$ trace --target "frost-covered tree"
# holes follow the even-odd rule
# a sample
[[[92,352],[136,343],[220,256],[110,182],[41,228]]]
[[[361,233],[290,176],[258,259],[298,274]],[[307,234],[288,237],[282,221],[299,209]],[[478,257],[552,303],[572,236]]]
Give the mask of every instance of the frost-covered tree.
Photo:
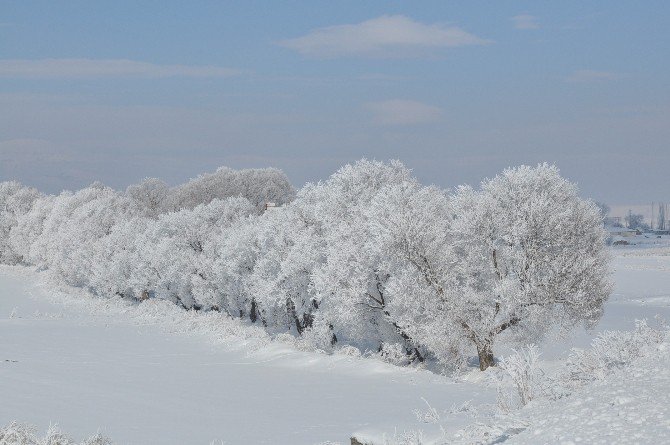
[[[39,198],[40,194],[36,189],[24,186],[15,181],[0,182],[0,263],[11,264],[16,264],[23,260],[22,254],[10,242],[10,231],[16,230],[19,220],[22,216],[30,211],[35,200]]]
[[[247,199],[259,210],[264,209],[266,203],[272,202],[278,205],[282,205],[291,202],[295,196],[295,190],[286,176],[281,170],[274,168],[265,168],[263,169],[243,169],[238,172],[239,195]]]
[[[644,222],[644,216],[641,214],[635,214],[630,211],[625,217],[626,226],[631,229],[648,230],[649,226]]]
[[[138,207],[144,211],[145,216],[156,217],[168,209],[169,186],[164,182],[156,178],[146,178],[140,183],[129,186],[126,190],[126,195],[135,201]]]
[[[128,219],[139,212],[131,199],[107,187],[97,183],[75,193],[64,192],[55,199],[50,213],[44,221],[43,229],[34,243],[36,264],[49,269],[67,284],[75,286],[89,286],[92,266],[97,261],[93,247],[98,240],[110,234],[115,224]]]
[[[154,290],[150,286],[151,282],[149,278],[152,274],[147,270],[147,263],[153,252],[142,243],[144,234],[151,220],[145,217],[132,217],[114,224],[109,234],[101,238],[91,246],[93,256],[95,260],[92,264],[90,274],[90,285],[96,294],[105,297],[118,296],[129,298],[144,299]]]
[[[308,212],[304,212],[298,201],[293,204],[266,212],[259,220],[259,225],[256,233],[257,257],[249,281],[249,291],[259,306],[265,323],[283,327],[283,329],[301,334],[313,325],[314,315],[319,306],[319,299],[314,287],[312,277],[313,269],[324,262],[324,242],[319,232],[320,228],[317,222],[310,219]]]
[[[27,212],[18,216],[16,225],[11,230],[9,234],[9,243],[14,252],[21,257],[24,262],[30,264],[39,264],[42,257],[38,248],[37,241],[44,229],[45,222],[51,213],[57,198],[52,195],[46,195],[40,197],[34,201],[31,209]]]
[[[368,212],[370,248],[378,249],[383,271],[387,271],[387,280],[376,295],[378,300],[372,304],[384,307],[384,311],[393,322],[398,331],[413,348],[414,354],[421,357],[421,350],[427,350],[445,364],[459,358],[460,333],[452,327],[443,311],[443,302],[445,291],[455,259],[451,253],[450,223],[452,218],[450,200],[447,192],[436,187],[425,187],[414,181],[407,181],[385,186],[370,204]]]
[[[412,340],[399,324],[388,306],[390,302],[385,292],[385,287],[391,272],[385,268],[385,257],[388,253],[383,247],[379,238],[372,235],[370,206],[373,201],[383,195],[388,187],[394,184],[414,183],[410,171],[398,161],[387,163],[375,161],[361,160],[354,164],[343,167],[325,182],[308,188],[303,194],[314,203],[315,218],[319,218],[322,222],[326,261],[314,270],[314,282],[322,304],[320,317],[326,322],[333,325],[338,338],[357,342],[367,348],[381,347],[383,343],[404,343],[408,350],[414,349]]]
[[[223,168],[173,188],[156,179],[147,179],[121,193],[100,184],[50,197],[12,182],[0,184],[0,261],[13,263],[21,261],[47,269],[67,284],[88,288],[99,296],[144,299],[153,297],[168,299],[187,309],[215,310],[260,323],[273,332],[291,332],[326,350],[337,342],[377,351],[395,364],[431,358],[457,366],[474,346],[478,352],[481,370],[493,364],[493,347],[501,334],[514,340],[536,340],[549,329],[597,321],[608,293],[607,262],[601,217],[595,204],[580,199],[575,186],[559,176],[557,168],[546,165],[511,169],[483,183],[480,190],[462,186],[454,196],[436,187],[422,186],[400,162],[361,161],[341,168],[326,181],[307,185],[295,195],[284,174],[275,169],[235,170]],[[268,200],[281,206],[264,212]]]
[[[610,291],[608,259],[600,213],[592,202],[580,199],[576,186],[561,177],[556,167],[544,164],[534,168],[525,166],[509,169],[493,179],[483,182],[480,191],[461,186],[454,199],[454,220],[451,225],[453,257],[457,259],[444,301],[444,312],[476,347],[482,371],[493,364],[493,345],[498,336],[504,332],[514,331],[519,336],[534,340],[556,325],[566,327],[580,323],[593,324],[598,320]]]
[[[138,241],[146,255],[142,256],[140,268],[146,275],[146,286],[159,297],[172,300],[187,308],[201,308],[204,302],[210,307],[213,303],[209,301],[197,302],[193,292],[193,281],[196,277],[200,280],[210,280],[209,272],[213,266],[207,265],[205,253],[207,244],[211,242],[228,226],[256,211],[246,198],[229,198],[225,200],[216,199],[207,204],[201,204],[192,209],[184,209],[180,211],[160,215],[156,220],[148,222],[147,229]]]
[[[225,167],[220,167],[216,172],[203,174],[180,186],[174,188],[170,192],[168,207],[174,211],[182,209],[190,209],[200,204],[206,204],[215,199],[224,199],[228,197],[243,197],[247,199],[255,206],[260,214],[267,202],[274,202],[280,205],[291,201],[296,193],[283,172],[275,168],[235,170]]]
[[[208,290],[212,298],[220,302],[220,310],[227,313],[233,317],[243,318],[247,317],[253,322],[259,321],[260,315],[257,301],[251,290],[251,277],[260,251],[257,234],[259,225],[259,215],[253,215],[240,220],[219,236],[213,239],[212,243],[205,246],[205,255],[212,259],[211,274],[212,289]]]
[[[605,221],[610,213],[611,209],[610,206],[604,203],[595,201],[597,202],[593,202],[599,211],[603,222]]]

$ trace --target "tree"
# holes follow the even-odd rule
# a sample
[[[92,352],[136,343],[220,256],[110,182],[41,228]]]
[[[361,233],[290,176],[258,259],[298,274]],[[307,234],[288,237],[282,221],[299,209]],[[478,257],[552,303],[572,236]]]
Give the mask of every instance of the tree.
[[[594,204],[597,208],[600,213],[601,217],[603,221],[604,222],[608,216],[611,210],[610,206],[604,203],[595,201]]]
[[[666,230],[666,226],[667,222],[666,215],[667,204],[661,203],[659,203],[658,211],[657,224],[657,229],[660,230]]]
[[[579,199],[576,186],[561,177],[556,167],[542,164],[534,168],[526,166],[509,169],[493,179],[483,182],[479,192],[467,187],[460,187],[454,199],[454,220],[451,225],[453,255],[456,259],[444,302],[444,312],[476,348],[482,371],[494,364],[493,349],[494,342],[500,334],[515,331],[518,339],[535,340],[555,325],[567,327],[580,323],[593,324],[598,320],[611,289],[608,277],[608,256],[605,246],[605,234],[597,207],[592,202]]]
[[[212,259],[211,274],[212,287],[210,294],[219,302],[220,310],[227,313],[233,317],[249,317],[252,322],[258,321],[259,313],[256,300],[250,288],[251,276],[258,258],[260,249],[257,235],[260,216],[254,214],[240,220],[223,233],[213,239],[211,244],[205,245],[205,254]]]
[[[94,245],[101,239],[110,234],[115,225],[138,214],[138,210],[131,199],[116,191],[99,183],[95,183],[75,193],[63,192],[55,199],[52,209],[44,221],[43,229],[35,241],[35,258],[37,265],[50,269],[68,285],[85,287],[90,285],[92,267],[96,262]]]
[[[166,183],[156,178],[146,178],[141,183],[129,186],[126,190],[126,195],[135,201],[138,207],[144,210],[145,216],[156,217],[167,210],[168,205],[169,187]]]
[[[220,167],[216,172],[203,174],[171,190],[168,202],[168,208],[173,211],[184,209],[191,209],[200,204],[207,204],[215,199],[224,199],[230,197],[242,197],[248,199],[255,207],[260,214],[264,208],[267,202],[274,202],[280,205],[291,201],[295,195],[295,191],[283,172],[275,168],[257,169],[248,169],[236,171],[227,167]]]
[[[216,199],[206,204],[201,204],[192,209],[186,209],[161,215],[155,220],[148,222],[146,230],[139,241],[145,253],[142,258],[140,269],[146,271],[146,285],[157,297],[168,299],[188,309],[209,308],[219,303],[208,298],[201,300],[193,290],[195,280],[199,289],[204,287],[200,280],[211,281],[212,258],[205,253],[210,249],[206,246],[219,236],[223,231],[255,211],[247,199],[238,197],[222,200]]]
[[[147,260],[152,254],[152,250],[147,250],[142,241],[148,225],[152,220],[145,217],[132,217],[125,220],[120,221],[113,226],[110,233],[91,245],[92,255],[94,259],[90,273],[90,286],[97,295],[104,297],[120,296],[126,298],[144,299],[153,291],[150,278],[151,274],[147,269]]]
[[[319,226],[306,215],[296,202],[265,213],[259,220],[259,226],[256,232],[256,244],[258,248],[258,258],[254,265],[249,282],[249,291],[259,306],[266,323],[275,326],[280,326],[289,331],[294,331],[300,334],[313,326],[314,316],[320,304],[319,297],[316,293],[312,278],[313,270],[325,262],[323,238],[318,235]]]
[[[36,241],[39,239],[44,229],[45,222],[51,213],[57,198],[52,195],[45,195],[36,199],[28,212],[18,215],[16,225],[12,227],[9,236],[9,242],[12,250],[27,264],[39,264],[42,258]]]
[[[388,163],[364,160],[340,169],[325,182],[310,186],[299,194],[298,201],[305,199],[312,201],[313,219],[321,221],[321,230],[325,243],[325,262],[314,269],[314,282],[321,304],[317,318],[325,325],[333,326],[338,339],[357,342],[366,346],[382,348],[383,343],[395,343],[402,342],[409,351],[415,351],[415,344],[398,322],[393,311],[389,310],[390,301],[384,289],[391,273],[385,266],[386,251],[380,239],[371,233],[372,215],[369,210],[374,199],[382,199],[387,188],[394,184],[416,184],[409,170],[397,160]]]
[[[225,167],[173,188],[150,178],[120,193],[100,184],[54,196],[44,196],[17,183],[0,183],[0,261],[24,261],[50,270],[65,283],[86,288],[103,297],[165,298],[187,309],[217,310],[261,324],[272,332],[291,332],[326,350],[338,342],[380,352],[402,364],[431,357],[458,367],[469,351],[476,348],[482,370],[494,364],[493,347],[501,338],[519,342],[537,341],[547,330],[597,322],[610,289],[601,209],[595,204],[579,198],[576,186],[562,178],[554,166],[510,168],[477,189],[461,186],[456,193],[421,185],[401,163],[362,160],[339,170],[326,181],[307,185],[295,195],[284,175],[276,169],[234,171]],[[283,205],[263,213],[263,204],[271,200]]]
[[[0,183],[0,263],[11,264],[16,264],[23,260],[22,255],[11,244],[9,240],[11,231],[16,229],[19,220],[22,216],[30,211],[35,200],[39,198],[40,194],[36,189],[32,188],[26,187],[15,181],[9,181]]]
[[[625,219],[627,227],[630,229],[648,230],[649,226],[644,222],[644,216],[641,214],[635,214],[629,211],[628,215],[626,215]]]
[[[454,259],[450,254],[451,235],[449,230],[453,213],[447,191],[432,186],[426,187],[413,180],[386,185],[370,203],[368,212],[370,247],[379,251],[381,269],[387,271],[387,278],[381,291],[377,293],[378,300],[376,304],[384,306],[384,311],[409,346],[408,352],[421,361],[428,351],[445,364],[454,364],[454,359],[459,359],[460,332],[452,330],[441,308]]]

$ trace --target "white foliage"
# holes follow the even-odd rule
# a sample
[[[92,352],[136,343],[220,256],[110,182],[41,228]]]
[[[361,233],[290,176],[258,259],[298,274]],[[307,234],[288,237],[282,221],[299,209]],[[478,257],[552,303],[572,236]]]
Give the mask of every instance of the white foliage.
[[[391,438],[384,438],[384,445],[422,445],[424,442],[424,436],[422,431],[418,430],[405,430],[401,431],[396,431]]]
[[[502,359],[498,365],[500,369],[504,374],[503,380],[509,380],[514,387],[520,403],[522,407],[543,393],[544,379],[545,372],[540,368],[539,363],[540,352],[536,345],[532,344],[513,351],[513,354]]]
[[[410,171],[398,162],[385,163],[363,160],[343,167],[324,183],[308,187],[298,195],[298,202],[305,200],[311,206],[312,218],[321,222],[318,228],[324,239],[326,261],[315,269],[313,278],[316,290],[324,305],[319,309],[334,326],[338,337],[351,339],[355,341],[374,340],[398,341],[399,337],[393,316],[388,310],[388,303],[384,288],[389,272],[383,268],[385,249],[371,233],[370,220],[370,208],[372,201],[390,185],[411,181]],[[310,208],[305,211],[309,216]]]
[[[77,442],[62,432],[59,427],[55,424],[50,425],[44,437],[37,436],[37,428],[31,425],[21,423],[14,421],[7,426],[0,428],[0,445],[99,445],[112,445],[111,440],[98,433],[86,439],[81,442]]]
[[[431,406],[427,400],[422,397],[421,399],[428,408],[424,411],[418,409],[412,410],[418,420],[421,422],[434,424],[440,422],[440,416],[437,410]]]
[[[203,174],[178,187],[171,190],[166,200],[168,209],[176,211],[184,209],[191,209],[201,204],[207,204],[216,199],[223,199],[231,197],[242,197],[248,199],[259,212],[263,209],[267,202],[273,202],[280,205],[290,202],[296,193],[284,173],[274,168],[235,170],[225,167],[221,167],[214,173]]]
[[[362,355],[361,351],[357,348],[348,344],[337,349],[337,353],[339,354],[348,356],[353,357],[361,357]]]
[[[57,197],[49,195],[37,198],[33,203],[32,207],[25,213],[18,216],[16,221],[16,225],[11,228],[8,239],[10,245],[12,250],[22,257],[23,261],[28,264],[40,264],[43,258],[42,251],[37,241],[44,229],[46,220],[50,216],[56,201]]]
[[[162,181],[156,178],[147,178],[140,183],[132,185],[126,189],[126,195],[136,202],[137,206],[142,210],[143,216],[154,217],[154,218],[168,210],[169,186]]]
[[[195,280],[197,287],[201,287],[200,280],[208,280],[211,276],[213,258],[206,255],[207,245],[215,240],[227,229],[253,212],[253,208],[245,198],[229,198],[223,201],[217,199],[205,204],[199,205],[194,208],[160,215],[157,219],[148,222],[146,231],[139,242],[149,254],[142,256],[143,268],[148,272],[147,285],[156,292],[156,296],[177,302],[187,308],[204,305],[211,306],[218,304],[217,297],[203,291],[200,295],[194,295],[193,285]]]
[[[9,264],[15,264],[23,261],[23,252],[10,242],[10,233],[17,225],[22,216],[29,212],[32,207],[34,201],[38,199],[40,195],[38,191],[32,188],[25,187],[15,181],[8,182],[0,182],[0,263]]]
[[[667,334],[665,330],[649,327],[646,320],[636,320],[634,331],[605,331],[601,333],[593,340],[589,349],[574,349],[566,362],[566,368],[564,379],[573,385],[580,385],[586,382],[605,378],[610,373],[624,368],[637,359],[649,353],[649,348],[656,344],[661,343]]]
[[[93,247],[94,243],[110,233],[116,224],[130,218],[137,211],[131,201],[113,190],[98,184],[94,184],[75,193],[65,192],[55,198],[53,206],[44,221],[42,228],[31,249],[31,255],[36,265],[50,269],[66,283],[75,286],[89,286],[92,266],[96,260]]]
[[[397,343],[390,344],[386,343],[382,343],[380,348],[379,355],[383,361],[399,366],[404,366],[410,363],[410,358],[407,353],[407,350],[401,344]]]
[[[596,205],[578,197],[576,186],[561,177],[555,167],[542,164],[535,168],[525,166],[506,170],[500,175],[483,183],[479,192],[465,186],[460,188],[454,198],[454,220],[451,226],[453,237],[451,246],[455,262],[443,309],[446,316],[451,317],[478,349],[481,358],[491,353],[492,344],[498,335],[507,330],[515,330],[520,341],[540,338],[552,325],[569,326],[579,323],[593,324],[598,320],[610,291],[608,257],[604,241],[605,234]]]
[[[300,334],[312,327],[315,313],[319,306],[319,299],[316,294],[312,278],[314,268],[324,263],[323,241],[316,233],[316,226],[304,216],[299,206],[295,203],[281,209],[268,212],[258,221],[255,243],[258,249],[258,258],[249,277],[249,285],[248,290],[262,310],[265,323],[273,327],[277,327]]]
[[[7,426],[0,428],[0,445],[35,445],[39,442],[36,436],[36,427],[29,425],[20,423],[13,421]]]
[[[88,289],[100,297],[120,297],[140,301],[156,298],[170,301],[186,309],[218,312],[262,325],[272,335],[289,332],[297,346],[331,352],[349,344],[399,366],[436,359],[443,370],[460,370],[476,349],[482,369],[493,363],[493,346],[502,333],[510,341],[523,344],[558,325],[564,327],[597,322],[609,292],[607,258],[600,215],[595,205],[578,197],[576,186],[560,177],[557,168],[546,165],[509,169],[482,184],[480,191],[461,186],[454,195],[435,186],[422,186],[402,163],[362,160],[337,170],[327,181],[307,185],[296,194],[284,174],[275,169],[241,170],[223,168],[172,188],[158,179],[147,179],[121,193],[99,184],[54,196],[44,196],[15,182],[0,183],[0,263],[24,262],[48,270],[63,283]],[[264,212],[267,201],[280,206]]]

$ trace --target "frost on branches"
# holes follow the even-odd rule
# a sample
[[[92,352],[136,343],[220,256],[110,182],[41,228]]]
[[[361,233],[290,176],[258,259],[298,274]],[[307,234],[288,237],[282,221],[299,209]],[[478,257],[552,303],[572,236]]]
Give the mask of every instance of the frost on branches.
[[[479,191],[462,186],[454,197],[453,242],[451,246],[454,263],[445,301],[445,311],[461,326],[463,333],[476,347],[482,371],[493,364],[492,346],[497,335],[512,329],[530,340],[535,340],[555,324],[565,327],[580,323],[593,324],[601,317],[603,305],[610,292],[607,251],[605,247],[605,234],[598,209],[592,202],[580,199],[575,185],[560,177],[557,167],[544,164],[534,168],[524,166],[507,170],[493,179],[483,182]]]
[[[271,334],[295,336],[321,350],[360,348],[399,365],[433,360],[448,368],[460,368],[476,350],[482,371],[494,363],[493,345],[500,340],[524,345],[557,325],[564,328],[596,322],[609,292],[607,257],[600,213],[593,203],[580,199],[575,186],[561,177],[555,167],[543,165],[510,169],[476,189],[461,186],[455,193],[419,183],[402,163],[362,160],[339,170],[326,181],[310,184],[295,193],[284,174],[275,169],[234,171],[225,167],[173,188],[154,178],[119,192],[97,183],[79,191],[50,197],[14,182],[0,183],[0,262],[38,266],[68,285],[83,287],[101,297],[123,297],[140,302],[151,297],[168,300],[188,310],[220,312],[264,326]],[[276,202],[278,206],[265,211],[266,202]]]

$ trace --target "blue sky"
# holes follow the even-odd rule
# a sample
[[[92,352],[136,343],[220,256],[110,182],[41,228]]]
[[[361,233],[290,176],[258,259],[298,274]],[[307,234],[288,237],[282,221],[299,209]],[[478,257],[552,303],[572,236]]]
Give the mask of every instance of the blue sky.
[[[296,186],[326,177],[341,165],[363,157],[403,160],[422,181],[448,187],[480,181],[508,166],[549,161],[557,164],[566,176],[580,184],[584,195],[616,205],[669,199],[670,135],[670,3],[659,1],[634,2],[612,1],[511,2],[444,1],[428,2],[325,1],[297,2],[184,2],[0,1],[0,179],[17,179],[50,192],[80,187],[98,179],[119,189],[150,175],[175,183],[225,164],[234,168],[272,166],[284,169]]]

